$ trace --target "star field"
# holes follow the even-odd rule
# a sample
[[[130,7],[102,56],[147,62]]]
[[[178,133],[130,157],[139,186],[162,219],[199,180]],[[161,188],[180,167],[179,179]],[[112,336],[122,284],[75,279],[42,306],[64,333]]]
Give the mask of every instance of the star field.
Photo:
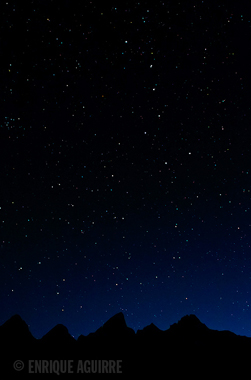
[[[26,320],[34,336],[40,337],[57,323],[64,323],[74,336],[91,333],[118,311],[123,311],[128,325],[136,330],[153,322],[163,330],[186,314],[193,313],[211,328],[228,330],[251,337],[250,310],[251,229],[250,206],[250,71],[249,67],[251,24],[250,14],[245,3],[231,4],[224,1],[197,1],[184,3],[173,1],[106,3],[71,1],[30,1],[24,4],[11,1],[2,3],[0,34],[1,53],[0,78],[1,182],[0,186],[1,324],[17,312]]]

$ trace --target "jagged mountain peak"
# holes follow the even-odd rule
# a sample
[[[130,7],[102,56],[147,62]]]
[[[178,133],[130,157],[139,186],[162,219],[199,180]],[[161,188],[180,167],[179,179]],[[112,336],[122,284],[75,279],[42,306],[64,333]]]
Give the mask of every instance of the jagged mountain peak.
[[[122,312],[119,312],[113,316],[100,327],[94,334],[96,337],[105,338],[109,337],[113,339],[118,339],[123,337],[127,338],[136,334],[135,333],[133,329],[128,327],[125,320],[124,316]]]
[[[8,342],[8,344],[11,344],[11,342],[16,341],[17,343],[22,345],[25,342],[29,342],[35,340],[29,329],[29,327],[26,322],[22,319],[20,315],[16,314],[10,318],[2,325],[0,327],[0,340],[3,342]]]
[[[67,327],[62,324],[57,324],[57,325],[53,327],[50,331],[41,338],[41,341],[46,342],[52,342],[57,344],[61,342],[66,343],[64,342],[72,343],[76,342],[76,341],[69,332],[67,328]]]
[[[186,326],[186,325],[194,327],[206,327],[206,325],[202,323],[196,315],[192,314],[182,317],[178,322],[178,324],[181,325]]]
[[[58,335],[62,336],[64,335],[68,335],[69,333],[67,327],[62,324],[58,324],[52,328],[48,333],[44,335],[42,339],[49,336],[53,336],[53,337]]]
[[[1,326],[6,327],[10,326],[12,328],[15,326],[26,326],[28,327],[26,323],[21,317],[19,314],[16,314],[12,316]]]
[[[108,321],[104,323],[103,328],[106,329],[113,329],[111,330],[123,329],[127,328],[126,322],[124,316],[125,315],[121,312],[118,313],[111,317]]]
[[[146,326],[142,329],[141,330],[137,330],[137,334],[136,332],[137,337],[147,339],[152,339],[159,338],[162,334],[163,336],[163,331],[158,328],[154,323],[150,323],[152,324]]]
[[[30,334],[29,328],[27,324],[21,317],[19,314],[16,314],[11,317],[1,326],[2,330],[13,332],[22,331],[29,332]]]
[[[188,332],[192,332],[200,330],[209,330],[207,326],[201,322],[197,316],[193,314],[191,314],[183,317],[176,323],[170,326],[169,330],[166,330],[173,332],[174,330],[177,331]]]

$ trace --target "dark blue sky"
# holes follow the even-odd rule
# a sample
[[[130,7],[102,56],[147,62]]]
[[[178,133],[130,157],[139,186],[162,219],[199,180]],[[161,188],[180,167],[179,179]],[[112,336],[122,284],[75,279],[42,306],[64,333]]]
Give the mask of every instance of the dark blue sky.
[[[64,323],[75,337],[94,331],[115,313],[123,311],[128,325],[136,330],[152,322],[164,330],[185,315],[193,313],[210,328],[230,330],[239,334],[251,336],[250,308],[251,228],[250,199],[250,46],[251,23],[247,6],[240,2],[234,4],[224,1],[198,1],[182,3],[163,1],[110,3],[54,1],[29,1],[24,4],[10,1],[1,5],[0,41],[2,54],[0,73],[2,91],[0,95],[1,158],[0,211],[1,324],[17,312],[29,324],[34,337],[40,337],[57,323]]]

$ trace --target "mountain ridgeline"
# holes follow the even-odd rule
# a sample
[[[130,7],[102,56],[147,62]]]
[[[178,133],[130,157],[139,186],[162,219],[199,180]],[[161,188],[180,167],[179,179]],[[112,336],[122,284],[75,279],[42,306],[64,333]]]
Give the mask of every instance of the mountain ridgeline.
[[[127,326],[123,313],[118,313],[111,318],[101,327],[97,331],[86,336],[80,335],[77,340],[72,337],[64,325],[58,324],[40,339],[34,338],[29,330],[28,326],[19,315],[14,315],[0,327],[0,342],[2,349],[1,365],[2,371],[8,375],[21,378],[21,374],[27,374],[27,378],[31,380],[34,376],[49,377],[57,376],[75,378],[99,376],[127,378],[132,375],[137,375],[141,377],[148,375],[162,375],[166,377],[194,375],[200,377],[211,374],[217,378],[238,375],[247,371],[251,354],[251,338],[237,335],[229,331],[211,330],[194,315],[187,315],[164,331],[152,324],[136,332]],[[92,361],[96,366],[92,373],[84,373],[84,369],[80,367],[85,361],[89,366]],[[20,359],[23,368],[18,367]],[[64,365],[73,366],[67,369]],[[109,372],[106,366],[111,366]]]

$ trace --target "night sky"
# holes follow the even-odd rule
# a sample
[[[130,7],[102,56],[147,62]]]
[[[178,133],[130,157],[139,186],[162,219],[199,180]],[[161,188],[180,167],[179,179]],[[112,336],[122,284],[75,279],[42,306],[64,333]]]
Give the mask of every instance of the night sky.
[[[1,2],[0,43],[0,161],[0,325],[17,312],[25,320],[34,336],[38,339],[58,323],[63,323],[74,337],[94,331],[117,312],[123,312],[128,326],[136,331],[152,322],[161,329],[166,329],[185,315],[193,313],[209,327],[220,330],[227,329],[239,334],[251,336],[251,154],[250,100],[251,14],[246,2],[212,1],[105,1],[29,0],[25,1]]]

